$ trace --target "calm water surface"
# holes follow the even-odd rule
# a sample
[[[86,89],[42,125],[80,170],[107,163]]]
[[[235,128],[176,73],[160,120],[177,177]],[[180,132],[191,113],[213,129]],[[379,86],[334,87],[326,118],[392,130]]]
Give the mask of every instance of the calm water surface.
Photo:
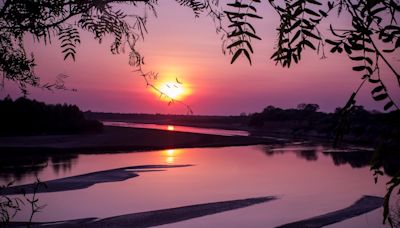
[[[306,146],[295,144],[282,146],[245,146],[239,147],[179,149],[134,153],[79,155],[73,157],[49,158],[46,165],[45,158],[36,169],[31,169],[25,172],[21,171],[16,175],[9,173],[8,178],[19,176],[19,183],[32,183],[34,170],[42,180],[46,180],[126,166],[153,164],[194,164],[190,167],[167,169],[165,171],[140,173],[140,176],[121,182],[98,184],[86,189],[54,193],[43,193],[38,195],[41,203],[48,204],[42,213],[35,215],[35,221],[49,221],[90,217],[104,217],[211,202],[265,196],[277,196],[281,199],[249,207],[162,226],[166,227],[272,227],[347,207],[363,195],[371,195],[382,196],[385,192],[385,178],[381,178],[380,183],[374,184],[372,174],[369,170],[368,164],[369,158],[364,156],[368,152],[344,153],[323,153],[328,149],[321,146]],[[377,210],[336,224],[329,227],[381,227],[382,209]],[[17,215],[17,220],[26,220],[29,210],[25,209]],[[3,173],[3,182],[7,175]]]
[[[150,124],[137,123],[121,122],[104,121],[103,124],[109,126],[120,126],[125,127],[140,128],[153,129],[166,130],[173,131],[188,132],[206,134],[218,135],[227,136],[248,136],[250,132],[238,130],[227,130],[223,129],[207,128],[192,127],[175,125]]]

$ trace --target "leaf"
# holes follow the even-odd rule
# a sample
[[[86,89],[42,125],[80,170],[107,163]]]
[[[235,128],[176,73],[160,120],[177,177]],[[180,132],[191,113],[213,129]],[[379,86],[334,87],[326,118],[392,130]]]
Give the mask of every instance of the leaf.
[[[387,27],[386,25],[384,29],[387,30],[400,30],[400,27],[393,25],[388,25]]]
[[[251,33],[247,31],[244,32],[244,33],[249,36],[256,39],[261,40],[261,38],[252,33]]]
[[[237,30],[234,31],[227,35],[228,38],[232,38],[231,37],[243,35],[245,32],[243,31],[235,31]]]
[[[371,77],[368,81],[371,83],[376,84],[374,83],[378,83],[381,81],[378,79],[371,79]]]
[[[321,40],[321,38],[307,30],[303,29],[304,30],[301,30],[304,34],[315,39],[320,40]]]
[[[385,89],[385,87],[381,85],[379,86],[374,88],[371,92],[372,95],[376,93],[380,92]]]
[[[243,52],[248,60],[250,64],[251,66],[252,64],[251,58],[249,52],[245,49],[243,49]]]
[[[364,59],[364,57],[362,56],[354,56],[356,57],[349,56],[350,59],[354,61],[363,61]]]
[[[316,50],[315,46],[309,41],[308,40],[304,40],[302,41],[303,45],[305,45],[309,47],[314,50]]]
[[[70,53],[76,54],[76,51],[72,48],[67,48],[63,50],[62,49],[62,53],[67,53],[65,52]]]
[[[238,40],[234,42],[226,47],[228,49],[232,48],[239,45],[245,41],[242,40]]]
[[[321,3],[315,0],[306,0],[307,2],[312,4],[319,5],[323,5]]]
[[[232,65],[243,51],[245,49],[238,49],[233,56],[231,60],[231,63]]]
[[[321,10],[319,10],[319,12],[323,17],[327,17],[329,15],[327,13]]]
[[[394,52],[395,49],[384,49],[383,52],[387,53],[391,53]]]
[[[308,14],[318,17],[321,16],[319,14],[312,10],[308,8],[305,8],[304,11]]]
[[[365,68],[368,72],[368,73],[372,75],[373,73],[373,71],[371,67],[367,66]]]
[[[351,48],[348,44],[344,43],[344,48],[345,50],[348,55],[352,54],[352,52]]]
[[[373,9],[370,13],[370,15],[374,15],[388,8],[385,6],[384,7],[378,8],[374,10]]]
[[[340,44],[340,42],[338,41],[334,41],[327,39],[324,40],[329,44],[336,46]]]
[[[373,63],[373,62],[369,57],[365,57],[365,61],[367,61],[371,66]]]
[[[391,108],[394,104],[394,102],[393,101],[389,101],[384,107],[385,112],[386,111]]]
[[[293,53],[293,55],[292,55],[295,62],[295,63],[299,63],[297,62],[299,61],[297,55]]]
[[[247,13],[243,15],[254,18],[262,19],[262,17],[255,14]]]
[[[64,61],[65,60],[69,57],[67,56],[72,56],[70,57],[74,60],[72,61],[75,61],[75,56],[72,52],[68,52],[64,57]]]
[[[329,1],[328,2],[328,6],[329,10],[333,9],[334,3]]]
[[[364,66],[356,66],[352,68],[354,71],[362,71],[366,69],[366,67]]]
[[[301,20],[298,20],[293,24],[292,25],[289,29],[289,31],[292,31],[293,30],[301,24]]]
[[[301,32],[299,29],[295,34],[290,42],[291,45],[299,36],[300,36]]]
[[[384,93],[376,96],[373,96],[373,99],[377,101],[380,101],[386,99],[388,96],[388,94]]]

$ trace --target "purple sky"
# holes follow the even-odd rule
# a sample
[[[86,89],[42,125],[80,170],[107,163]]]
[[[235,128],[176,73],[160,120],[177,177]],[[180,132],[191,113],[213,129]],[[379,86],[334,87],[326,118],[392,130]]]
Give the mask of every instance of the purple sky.
[[[278,17],[266,3],[260,9],[260,13],[265,19],[255,22],[257,31],[263,40],[254,42],[253,66],[249,66],[245,59],[240,59],[234,65],[230,65],[230,56],[222,55],[220,37],[216,34],[212,20],[204,15],[195,19],[191,10],[171,1],[160,1],[157,18],[151,17],[148,24],[148,32],[144,41],[138,44],[139,50],[144,54],[146,62],[145,69],[160,73],[160,82],[174,81],[177,76],[188,93],[181,99],[191,106],[195,114],[220,115],[257,112],[269,105],[285,108],[294,107],[301,102],[318,103],[323,111],[332,111],[337,107],[344,105],[350,95],[361,81],[358,73],[351,71],[352,64],[345,55],[331,55],[327,49],[327,59],[321,60],[314,52],[308,52],[303,55],[303,60],[289,69],[284,69],[269,59],[273,52],[276,35],[275,29],[278,24]],[[36,71],[43,81],[53,81],[58,74],[62,73],[70,76],[66,81],[67,86],[77,89],[77,92],[63,91],[49,92],[31,88],[31,98],[52,103],[66,103],[75,104],[84,110],[111,112],[158,113],[185,113],[185,107],[179,104],[169,105],[146,87],[142,78],[133,73],[133,68],[128,66],[128,54],[112,55],[109,50],[110,41],[106,40],[100,44],[93,40],[90,34],[82,33],[81,44],[78,48],[76,62],[63,60],[56,38],[52,45],[45,46],[31,41],[30,37],[26,37],[26,46],[29,51],[33,51],[38,64]],[[373,101],[370,94],[371,86],[364,87],[358,97],[359,104],[363,105],[368,109],[381,109],[384,104]],[[383,68],[382,75],[396,101],[400,103],[400,90],[389,71]],[[16,98],[20,93],[16,86],[9,82],[0,93],[0,98],[9,94]],[[398,59],[391,58],[399,69]],[[342,23],[333,18],[336,23]]]

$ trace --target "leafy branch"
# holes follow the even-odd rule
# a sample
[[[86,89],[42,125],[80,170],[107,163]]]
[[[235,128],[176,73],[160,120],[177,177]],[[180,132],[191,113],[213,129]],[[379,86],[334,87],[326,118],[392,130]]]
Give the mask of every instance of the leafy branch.
[[[77,28],[69,27],[64,29],[60,27],[60,31],[58,35],[61,42],[62,53],[64,54],[64,60],[65,60],[70,56],[75,62],[76,46],[79,42],[80,44],[80,37]]]
[[[255,6],[252,5],[255,3],[260,3],[260,0],[250,0],[243,4],[243,0],[237,0],[233,3],[228,3],[227,6],[232,7],[236,11],[224,11],[230,23],[227,27],[232,29],[227,35],[228,43],[229,43],[226,47],[232,55],[231,64],[235,62],[240,55],[244,55],[247,59],[251,66],[252,62],[250,54],[255,53],[251,44],[252,39],[262,40],[256,35],[256,31],[252,24],[249,21],[249,19],[262,19],[262,17],[256,14],[257,10]]]
[[[304,48],[308,47],[318,52],[322,46],[322,57],[325,58],[324,48],[326,44],[331,46],[331,53],[341,53],[345,52],[356,65],[351,69],[362,74],[362,79],[367,78],[369,83],[374,84],[374,88],[371,92],[373,99],[377,101],[385,101],[384,110],[388,110],[393,107],[399,110],[399,107],[389,93],[385,84],[381,79],[379,71],[379,64],[382,59],[385,64],[393,73],[400,85],[400,78],[399,74],[394,67],[383,54],[376,44],[376,40],[389,44],[393,43],[392,48],[383,50],[386,53],[393,53],[400,45],[400,29],[396,24],[395,19],[399,12],[399,4],[392,0],[386,1],[363,1],[355,2],[348,0],[327,1],[325,4],[317,0],[307,0],[285,1],[280,5],[273,0],[269,0],[270,3],[282,19],[278,29],[278,40],[275,53],[270,57],[276,62],[285,67],[290,67],[293,60],[296,64],[301,58],[301,54]],[[334,29],[331,24],[329,30],[332,36],[336,38],[335,40],[329,39],[322,39],[322,35],[317,27],[323,19],[329,16],[335,9],[339,15],[346,12],[351,16],[352,21],[351,28],[345,29]],[[387,11],[390,16],[389,21],[382,15]]]
[[[328,14],[335,6],[330,4],[327,10],[322,9],[314,10],[315,6],[322,6],[321,2],[314,0],[309,0],[287,1],[282,5],[277,5],[275,1],[271,0],[269,2],[280,16],[280,24],[278,28],[278,39],[276,47],[276,50],[271,57],[275,62],[280,64],[284,67],[290,67],[292,62],[298,63],[301,59],[302,51],[307,48],[317,51],[322,50],[322,57],[325,58],[324,48],[324,44],[321,33],[317,27],[324,18],[328,16]],[[317,42],[317,45],[316,45],[312,42]]]
[[[24,203],[21,199],[17,197],[13,198],[3,194],[3,189],[7,188],[13,185],[13,182],[9,182],[7,185],[1,186],[0,187],[0,227],[6,227],[14,216],[21,210],[21,205],[25,204]]]
[[[0,187],[0,227],[7,227],[11,220],[11,219],[15,217],[18,212],[22,210],[22,206],[26,203],[30,205],[31,212],[29,218],[29,219],[26,223],[27,228],[31,227],[34,215],[40,212],[47,205],[40,205],[36,194],[40,188],[47,188],[47,185],[43,182],[36,176],[36,180],[33,186],[33,191],[31,196],[27,196],[25,189],[20,190],[22,197],[10,197],[4,194],[3,195],[3,190],[12,186],[14,182],[10,182],[6,185]]]
[[[151,71],[147,72],[143,70],[144,60],[144,58],[137,52],[132,52],[130,58],[130,65],[134,66],[136,70],[133,71],[138,74],[141,78],[142,77],[145,83],[146,87],[149,87],[155,91],[160,94],[160,98],[166,98],[169,100],[168,105],[170,105],[176,103],[180,104],[186,107],[187,113],[188,114],[192,114],[194,113],[191,107],[191,106],[180,100],[174,98],[167,94],[159,88],[152,83],[152,81],[157,80],[159,75],[158,73]],[[176,80],[178,84],[182,84],[177,78]]]

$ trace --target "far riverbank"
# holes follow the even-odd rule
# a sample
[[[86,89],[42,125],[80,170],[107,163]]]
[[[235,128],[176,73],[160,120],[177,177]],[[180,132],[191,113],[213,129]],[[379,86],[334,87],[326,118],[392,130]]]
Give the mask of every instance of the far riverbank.
[[[279,143],[275,140],[248,136],[223,136],[182,132],[168,131],[152,129],[133,128],[109,126],[104,126],[103,132],[99,133],[68,135],[51,135],[29,136],[5,137],[0,137],[0,149],[1,153],[18,152],[30,153],[35,152],[49,153],[70,152],[81,153],[131,151],[159,150],[177,148],[210,147],[239,146],[247,145]]]

